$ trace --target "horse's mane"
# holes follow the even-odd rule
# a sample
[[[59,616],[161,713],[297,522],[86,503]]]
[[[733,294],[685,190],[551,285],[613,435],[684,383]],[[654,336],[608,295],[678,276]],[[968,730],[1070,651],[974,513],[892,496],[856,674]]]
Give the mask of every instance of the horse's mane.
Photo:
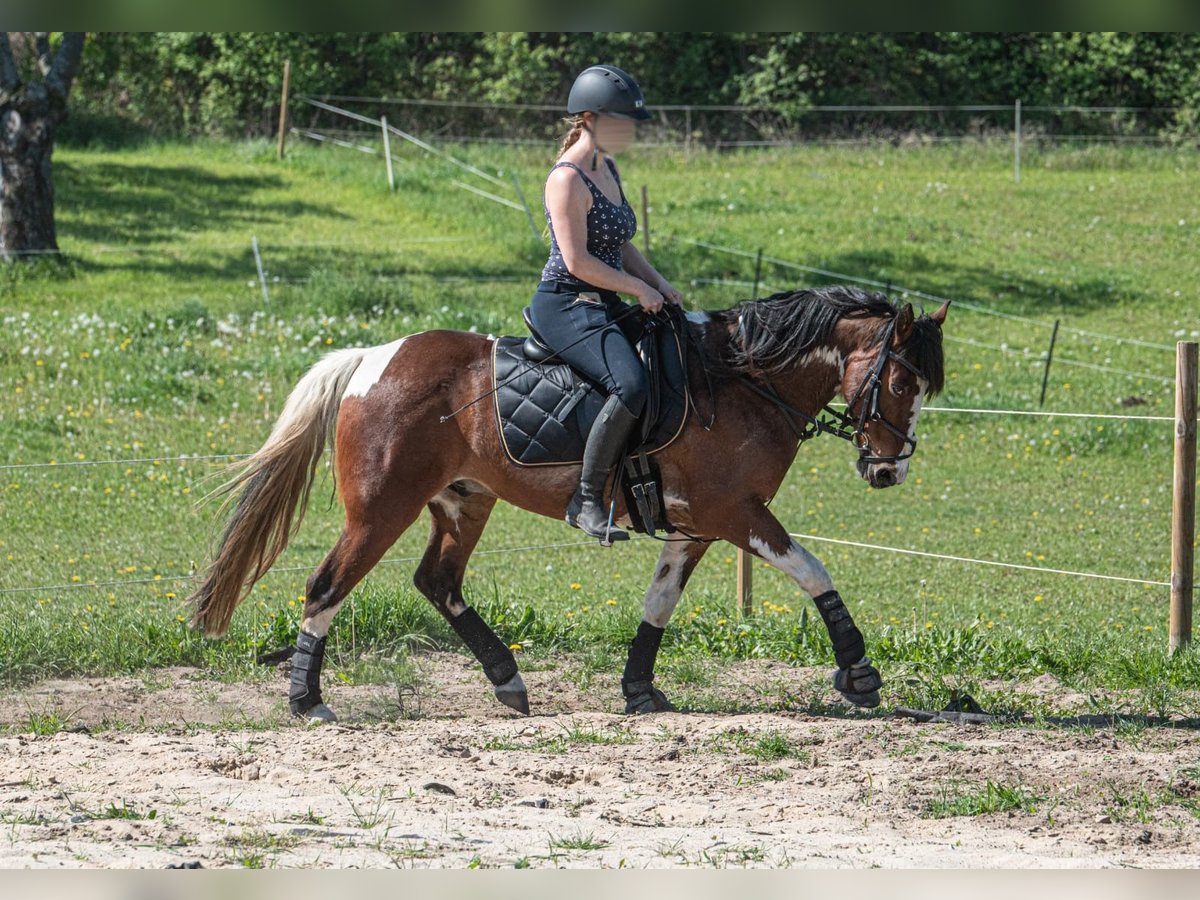
[[[726,377],[762,374],[770,376],[789,370],[805,355],[828,341],[836,324],[843,318],[894,318],[899,308],[883,294],[864,291],[850,286],[831,286],[778,293],[764,299],[744,301],[729,309],[710,313],[711,319],[729,330],[729,340],[708,348],[706,363],[715,374]],[[915,320],[913,332],[900,354],[918,369],[929,384],[929,396],[941,390],[945,381],[940,329],[928,316],[923,315]]]

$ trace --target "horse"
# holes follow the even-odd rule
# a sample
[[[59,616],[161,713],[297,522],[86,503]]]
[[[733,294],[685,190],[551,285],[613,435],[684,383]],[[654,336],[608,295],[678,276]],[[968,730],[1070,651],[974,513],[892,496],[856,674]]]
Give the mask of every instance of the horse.
[[[332,351],[298,381],[263,447],[237,464],[221,490],[233,511],[192,595],[192,625],[211,637],[225,635],[236,607],[284,550],[304,513],[322,452],[332,443],[336,488],[345,510],[345,525],[331,550],[308,579],[297,644],[276,658],[292,657],[289,703],[292,714],[317,722],[337,720],[321,694],[320,678],[326,635],[343,600],[426,508],[432,521],[428,543],[412,581],[471,650],[504,706],[528,715],[528,694],[513,653],[463,597],[464,572],[498,499],[543,516],[562,519],[578,482],[578,464],[525,469],[506,458],[494,413],[488,404],[473,403],[492,389],[492,335],[433,329],[377,346]],[[878,706],[882,677],[866,655],[865,640],[822,562],[791,536],[768,508],[803,441],[823,431],[847,439],[858,452],[857,473],[875,489],[903,484],[917,443],[915,428],[923,400],[943,388],[942,328],[949,304],[928,315],[854,287],[835,286],[780,293],[722,310],[685,313],[688,379],[693,401],[679,438],[657,454],[666,512],[678,531],[665,541],[644,599],[644,615],[632,640],[621,684],[628,714],[673,710],[665,694],[654,685],[654,667],[663,632],[694,570],[714,540],[727,541],[789,575],[814,602],[827,628],[836,662],[832,685],[851,705]],[[630,512],[619,495],[613,504],[615,524],[630,527]],[[845,411],[828,406],[839,393],[846,401]]]

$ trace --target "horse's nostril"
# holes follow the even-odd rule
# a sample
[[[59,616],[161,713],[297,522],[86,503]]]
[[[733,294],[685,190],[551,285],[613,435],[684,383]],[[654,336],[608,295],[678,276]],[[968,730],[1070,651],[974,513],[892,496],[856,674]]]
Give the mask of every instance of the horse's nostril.
[[[896,482],[896,471],[889,469],[885,469],[877,473],[877,481],[879,485],[884,487],[889,486],[893,486]]]

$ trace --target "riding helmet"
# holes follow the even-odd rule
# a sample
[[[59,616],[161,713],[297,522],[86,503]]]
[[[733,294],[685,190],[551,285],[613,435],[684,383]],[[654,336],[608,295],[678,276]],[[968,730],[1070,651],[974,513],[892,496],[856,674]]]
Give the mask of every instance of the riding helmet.
[[[569,114],[574,115],[589,111],[635,120],[647,120],[653,118],[646,109],[643,94],[636,81],[622,69],[611,65],[595,65],[584,70],[576,79],[570,91],[567,108]]]

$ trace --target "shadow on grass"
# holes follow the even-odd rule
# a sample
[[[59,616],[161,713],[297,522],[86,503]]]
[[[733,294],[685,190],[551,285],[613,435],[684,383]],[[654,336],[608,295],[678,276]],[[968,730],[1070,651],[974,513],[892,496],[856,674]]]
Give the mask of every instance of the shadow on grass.
[[[1048,308],[1078,313],[1120,305],[1139,303],[1147,299],[1146,294],[1100,276],[1064,282],[1051,275],[1044,279],[1023,277],[1004,270],[1004,260],[998,260],[997,267],[941,263],[914,249],[860,250],[825,258],[794,261],[848,276],[883,281],[884,287],[861,285],[864,289],[884,291],[894,298],[898,297],[901,287],[965,301],[1004,312],[1049,318]],[[691,278],[712,278],[752,282],[755,269],[754,257],[741,258],[675,242],[671,247],[668,274],[686,283]],[[760,281],[778,291],[851,282],[844,278],[793,269],[763,260]],[[749,297],[753,289],[729,285],[727,307]],[[927,311],[932,312],[934,301],[924,301]]]

